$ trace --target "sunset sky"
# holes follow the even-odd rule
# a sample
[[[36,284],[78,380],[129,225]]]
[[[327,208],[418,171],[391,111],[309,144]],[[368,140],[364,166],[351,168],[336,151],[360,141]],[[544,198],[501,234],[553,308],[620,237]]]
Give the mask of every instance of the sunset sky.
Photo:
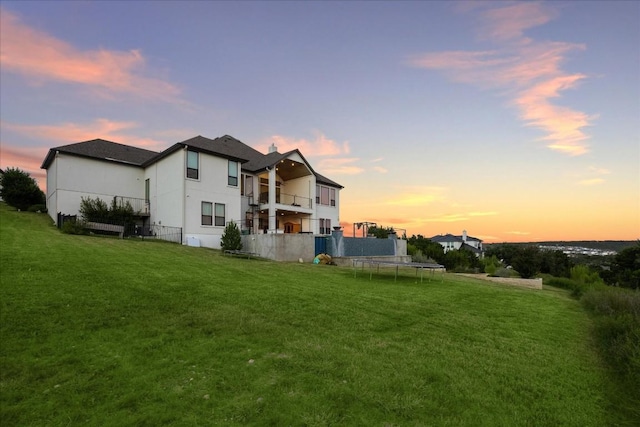
[[[0,1],[0,168],[20,167],[45,186],[45,171],[39,168],[49,148],[99,138],[159,151],[198,134],[211,138],[228,134],[265,153],[272,142],[283,152],[297,147],[317,171],[345,186],[341,194],[341,223],[349,233],[353,222],[369,221],[429,237],[438,234],[467,232],[486,242],[564,240],[640,239],[640,1],[468,2],[181,2]]]

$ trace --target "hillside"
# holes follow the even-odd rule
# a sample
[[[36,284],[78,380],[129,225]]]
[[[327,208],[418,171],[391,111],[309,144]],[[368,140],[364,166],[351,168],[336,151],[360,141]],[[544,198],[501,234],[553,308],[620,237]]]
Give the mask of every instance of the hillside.
[[[420,284],[412,272],[403,272],[395,283],[393,273],[355,277],[350,268],[223,257],[219,251],[156,242],[60,234],[45,215],[12,211],[0,202],[0,364],[0,425],[398,425],[473,426],[477,425],[596,426],[625,423],[613,408],[616,387],[603,369],[590,338],[590,320],[578,303],[563,291],[518,289],[450,275]]]

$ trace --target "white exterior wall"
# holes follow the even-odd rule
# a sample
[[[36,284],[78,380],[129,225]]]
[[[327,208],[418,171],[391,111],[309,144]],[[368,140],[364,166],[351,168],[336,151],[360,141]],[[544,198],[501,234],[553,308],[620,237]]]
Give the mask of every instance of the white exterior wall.
[[[46,203],[48,214],[57,225],[57,213],[59,212],[57,202],[57,164],[58,166],[57,155],[47,170],[46,199]]]
[[[114,196],[118,196],[144,199],[144,170],[138,167],[125,165],[113,162],[100,161],[58,153],[47,172],[47,206],[49,213],[55,221],[58,212],[70,215],[78,215],[82,197],[100,198],[109,205]]]
[[[213,226],[202,225],[201,216],[201,202],[211,202],[214,206],[214,218],[215,216],[215,203],[225,204],[225,224],[233,219],[239,226],[243,216],[241,212],[240,182],[240,165],[238,165],[238,186],[228,186],[228,160],[201,153],[199,157],[199,176],[198,180],[183,178],[187,176],[185,170],[182,180],[185,184],[185,213],[183,231],[184,239],[193,238],[199,239],[201,246],[220,249],[220,239],[224,232],[225,226]],[[183,150],[183,165],[186,165],[186,150]]]
[[[173,227],[183,227],[184,174],[184,155],[182,151],[178,151],[146,168],[145,173],[145,179],[150,179],[150,220],[151,224],[155,224]]]
[[[285,187],[280,190],[288,195],[301,197],[301,201],[297,201],[298,204],[307,209],[315,205],[315,178],[312,174],[304,177],[291,180],[285,182]]]
[[[315,207],[315,219],[319,219],[322,218],[326,219],[330,219],[332,228],[341,225],[339,224],[340,220],[339,216],[340,208],[340,188],[335,188],[336,193],[335,206],[324,205],[317,203],[314,196],[313,202]],[[319,221],[315,221],[315,229],[314,231],[317,235],[319,232]]]

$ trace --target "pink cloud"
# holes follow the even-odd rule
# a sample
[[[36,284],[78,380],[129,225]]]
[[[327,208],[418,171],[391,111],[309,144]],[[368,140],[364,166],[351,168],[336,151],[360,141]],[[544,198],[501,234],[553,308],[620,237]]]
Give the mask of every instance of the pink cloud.
[[[521,40],[525,30],[545,24],[555,17],[554,11],[541,3],[535,2],[519,2],[502,7],[488,10],[483,14],[485,25],[481,32],[484,37],[496,40]]]
[[[325,136],[322,132],[316,131],[314,139],[296,138],[279,135],[274,135],[253,147],[262,152],[267,152],[270,145],[274,143],[280,153],[288,152],[295,149],[299,149],[305,157],[335,156],[348,154],[350,150],[348,142],[339,143]]]
[[[579,73],[570,74],[563,71],[561,65],[570,51],[585,50],[585,45],[561,42],[537,41],[524,36],[525,30],[547,23],[555,16],[554,11],[541,4],[520,2],[486,11],[481,15],[483,26],[480,34],[496,43],[497,49],[480,51],[453,51],[422,54],[409,59],[409,64],[421,68],[443,70],[452,80],[471,84],[484,88],[499,89],[501,94],[511,98],[511,105],[517,108],[520,116],[527,126],[538,128],[546,133],[542,140],[548,141],[547,148],[571,155],[580,155],[589,151],[585,141],[590,138],[583,131],[597,116],[555,105],[550,100],[560,97],[562,91],[576,87],[587,76]]]
[[[356,158],[329,158],[325,159],[321,159],[318,163],[315,169],[324,174],[333,175],[357,175],[363,173],[364,169],[354,164],[360,159]]]
[[[126,93],[144,97],[170,99],[176,97],[180,92],[177,87],[161,79],[145,76],[145,59],[139,50],[121,51],[101,50],[82,51],[69,44],[50,35],[27,26],[14,14],[2,8],[0,16],[0,36],[2,40],[0,47],[0,59],[4,70],[20,74],[29,78],[34,82],[55,81],[79,84],[113,92]]]
[[[138,126],[136,122],[123,122],[113,121],[106,119],[98,119],[89,124],[65,123],[58,125],[25,125],[2,122],[2,127],[7,130],[33,138],[34,137],[49,141],[54,141],[63,145],[99,138],[152,150],[160,150],[167,147],[164,142],[148,138],[143,138],[129,134],[126,132]]]
[[[4,170],[9,167],[18,168],[30,174],[30,176],[36,180],[41,189],[46,189],[46,171],[39,168],[46,155],[48,148],[27,148],[8,146],[3,143],[0,149],[0,168]]]

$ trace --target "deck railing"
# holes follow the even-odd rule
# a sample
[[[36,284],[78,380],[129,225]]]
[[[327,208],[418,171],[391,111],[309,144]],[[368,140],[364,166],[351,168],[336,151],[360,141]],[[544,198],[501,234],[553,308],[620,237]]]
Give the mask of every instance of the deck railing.
[[[132,207],[135,214],[142,216],[146,216],[150,215],[150,205],[149,201],[145,199],[135,198],[130,197],[116,196],[115,199],[117,205],[121,207],[126,206],[128,202],[128,204]]]
[[[284,193],[276,194],[276,203],[309,209],[313,208],[312,207],[312,200],[313,199],[297,195],[293,195]],[[268,192],[264,192],[260,194],[260,204],[265,204],[269,203]]]

